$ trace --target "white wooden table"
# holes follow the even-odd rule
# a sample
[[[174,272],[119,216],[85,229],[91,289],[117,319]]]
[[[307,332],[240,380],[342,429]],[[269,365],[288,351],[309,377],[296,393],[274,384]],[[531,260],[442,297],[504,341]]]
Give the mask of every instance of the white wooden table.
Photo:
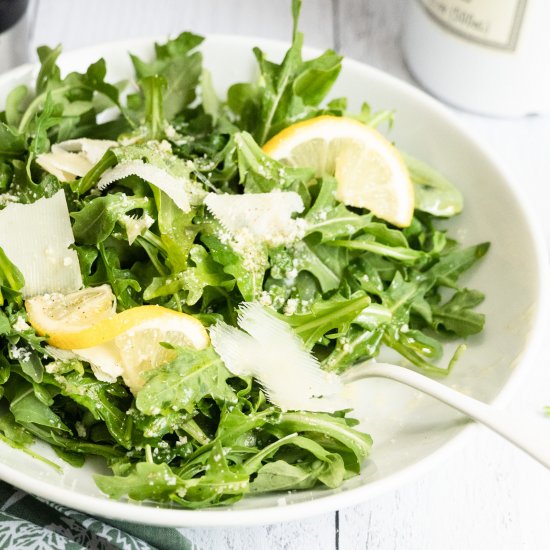
[[[391,493],[375,498],[362,505],[307,520],[252,528],[216,529],[184,529],[185,534],[202,549],[333,549],[402,550],[462,549],[536,550],[550,547],[550,473],[482,427],[478,428],[448,462],[441,464],[429,474]],[[161,35],[189,29],[199,33],[230,33],[288,40],[291,26],[289,0],[48,0],[32,0],[32,45],[63,43],[66,50],[102,42],[147,35]],[[301,28],[306,34],[306,44],[324,48],[333,47],[343,54],[378,67],[404,80],[413,81],[403,63],[399,45],[399,36],[406,0],[304,0]],[[534,212],[540,217],[548,245],[550,237],[550,118],[535,117],[513,120],[490,119],[458,112],[459,116],[489,148],[527,194]],[[550,363],[543,350],[528,379],[524,381],[511,408],[527,411],[539,411],[550,402]]]

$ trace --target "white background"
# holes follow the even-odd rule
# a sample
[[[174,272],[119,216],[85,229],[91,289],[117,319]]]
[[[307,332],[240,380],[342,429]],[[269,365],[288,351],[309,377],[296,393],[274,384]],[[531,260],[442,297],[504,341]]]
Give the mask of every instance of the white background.
[[[391,493],[376,498],[362,505],[302,521],[251,528],[215,529],[184,529],[185,534],[202,549],[333,549],[400,550],[465,549],[534,550],[550,548],[550,473],[484,428],[479,428],[467,437],[463,446],[446,462],[440,464],[428,474]],[[189,30],[201,33],[230,33],[288,40],[291,27],[290,0],[35,0],[31,4],[32,45],[63,43],[65,51],[102,42],[149,35],[154,36]],[[403,63],[399,40],[407,0],[304,0],[301,25],[307,45],[335,49],[348,56],[380,68],[404,80],[413,81]],[[485,118],[458,112],[461,119],[490,149],[531,203],[533,214],[539,217],[548,245],[550,240],[550,117],[533,117],[511,120]],[[509,408],[539,413],[550,400],[550,364],[543,349]]]

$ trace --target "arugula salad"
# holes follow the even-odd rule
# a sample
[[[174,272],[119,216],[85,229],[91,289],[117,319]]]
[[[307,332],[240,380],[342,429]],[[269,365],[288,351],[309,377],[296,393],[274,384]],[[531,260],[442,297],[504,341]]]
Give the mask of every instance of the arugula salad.
[[[293,1],[294,31],[291,45],[281,62],[270,60],[257,48],[258,78],[231,86],[223,100],[216,95],[210,73],[202,66],[201,37],[188,32],[155,47],[153,60],[130,56],[135,73],[127,82],[107,82],[105,60],[63,76],[57,62],[62,48],[39,47],[40,68],[33,88],[18,85],[9,95],[0,116],[0,440],[38,458],[34,441],[46,441],[65,462],[80,467],[91,456],[103,457],[107,473],[94,477],[101,491],[114,498],[154,501],[195,508],[230,504],[249,494],[337,486],[359,473],[373,443],[339,393],[338,375],[388,349],[407,365],[431,375],[446,375],[464,349],[464,339],[483,330],[484,315],[476,310],[484,294],[462,286],[459,277],[487,253],[488,242],[464,248],[446,233],[444,220],[462,211],[461,193],[435,169],[397,149],[375,129],[393,120],[391,111],[373,112],[366,103],[359,113],[349,113],[346,98],[325,100],[341,69],[342,57],[330,49],[314,59],[302,59],[303,36],[296,27],[301,2]],[[456,353],[442,365],[443,344],[454,340]]]

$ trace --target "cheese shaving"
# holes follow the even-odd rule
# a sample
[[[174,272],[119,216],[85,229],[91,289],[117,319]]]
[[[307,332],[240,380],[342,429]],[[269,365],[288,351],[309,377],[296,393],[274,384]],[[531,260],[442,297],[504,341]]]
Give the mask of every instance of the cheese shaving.
[[[131,246],[136,239],[136,238],[144,233],[147,229],[153,225],[155,220],[146,213],[139,217],[135,215],[125,215],[119,220],[125,228],[127,233],[128,242]]]
[[[25,284],[21,292],[25,298],[41,294],[56,292],[68,293],[82,288],[82,280],[77,252],[69,248],[74,242],[69,213],[64,192],[60,190],[50,198],[43,198],[31,204],[9,203],[0,213],[0,245],[8,257],[18,268],[24,276]]]
[[[119,146],[116,141],[85,138],[69,140],[56,144],[52,145],[52,151],[62,150],[82,155],[84,157],[93,165],[100,161],[103,156],[108,149]]]
[[[52,145],[50,153],[45,153],[38,156],[36,160],[39,165],[45,170],[55,176],[62,182],[69,182],[73,181],[78,177],[84,177],[88,172],[101,158],[107,150],[118,145],[117,142],[109,140],[100,140],[85,138],[81,138],[62,142]]]
[[[288,324],[278,319],[258,303],[248,303],[241,306],[238,321],[240,329],[220,322],[210,328],[210,336],[212,344],[230,371],[237,376],[254,376],[264,388],[269,400],[283,410],[334,411],[349,408],[341,394],[342,385],[337,375],[323,371],[316,358],[305,349],[302,342],[293,332]]]
[[[189,212],[191,209],[188,190],[189,180],[182,177],[175,177],[166,171],[154,165],[146,163],[140,160],[133,160],[121,163],[103,173],[98,183],[98,189],[103,190],[114,182],[132,175],[137,176],[166,193],[183,212]]]
[[[101,381],[108,382],[115,382],[117,378],[123,374],[122,361],[119,350],[113,341],[109,342],[85,349],[75,349],[73,351],[78,358],[89,363],[96,378]]]

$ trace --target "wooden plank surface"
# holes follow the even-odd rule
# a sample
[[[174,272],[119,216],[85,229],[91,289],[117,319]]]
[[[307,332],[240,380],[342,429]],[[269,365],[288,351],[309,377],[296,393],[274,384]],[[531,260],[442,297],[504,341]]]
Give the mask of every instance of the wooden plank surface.
[[[367,63],[405,80],[412,80],[404,64],[400,48],[400,38],[403,16],[408,0],[373,1],[357,0],[343,0],[334,3],[335,32],[338,50],[344,55]]]
[[[464,549],[535,550],[549,548],[550,505],[550,477],[547,471],[485,429],[478,429],[452,457],[422,478],[359,506],[305,520],[261,527],[225,529],[184,529],[200,549],[320,549],[415,550]],[[201,33],[213,32],[288,39],[290,32],[290,0],[95,0],[91,2],[72,0],[33,0],[35,17],[33,44],[62,42],[67,49],[143,35],[162,35],[188,29]],[[305,0],[301,26],[306,35],[306,44],[319,47],[335,47],[346,55],[371,64],[408,81],[412,80],[403,62],[399,42],[407,0]],[[497,160],[512,176],[541,220],[547,246],[550,241],[550,203],[539,198],[550,173],[550,120],[542,117],[513,120],[489,119],[457,112],[463,122],[493,153]],[[539,411],[550,402],[550,367],[542,354],[510,407],[525,411]]]
[[[290,39],[291,27],[290,0],[206,0],[95,0],[88,2],[69,0],[38,0],[34,40],[35,44],[45,43],[54,44],[62,42],[66,50],[106,42],[141,36],[153,36],[179,33],[183,30],[192,30],[198,33],[236,34],[286,40]],[[301,28],[307,34],[309,45],[321,47],[333,46],[332,5],[331,0],[305,0]]]

